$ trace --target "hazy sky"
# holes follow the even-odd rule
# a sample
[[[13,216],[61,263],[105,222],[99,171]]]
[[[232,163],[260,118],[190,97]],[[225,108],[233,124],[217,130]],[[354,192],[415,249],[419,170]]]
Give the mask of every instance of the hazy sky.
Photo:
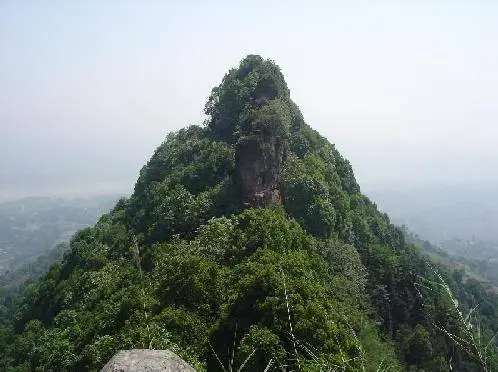
[[[359,181],[368,188],[428,185],[498,185],[498,8],[489,1],[438,1],[436,5],[409,5],[407,1],[364,2],[348,1],[181,1],[31,1],[1,0],[0,5],[0,198],[39,194],[117,191],[131,191],[138,171],[169,131],[204,120],[203,107],[212,87],[219,84],[225,72],[249,53],[257,53],[275,60],[285,75],[293,98],[300,107],[307,122],[331,140],[352,163]]]

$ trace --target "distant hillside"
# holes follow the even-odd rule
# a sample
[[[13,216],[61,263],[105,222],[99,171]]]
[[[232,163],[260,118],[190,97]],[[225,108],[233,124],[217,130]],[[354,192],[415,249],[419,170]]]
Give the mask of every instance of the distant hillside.
[[[15,201],[0,204],[0,273],[17,268],[51,249],[61,242],[68,241],[75,232],[96,222],[99,216],[111,209],[118,199],[116,195],[87,198],[63,199],[58,198],[40,197],[27,198]]]
[[[498,287],[498,188],[466,189],[454,187],[434,189],[426,188],[399,190],[372,190],[367,193],[376,200],[381,209],[392,216],[393,221],[401,225],[408,226],[410,230],[417,233],[408,233],[408,237],[411,242],[424,247],[431,257],[443,266],[463,271],[464,278],[472,278],[496,292]]]
[[[457,271],[464,281],[474,280],[481,284],[488,292],[498,293],[498,248],[494,242],[470,241],[455,239],[446,241],[438,246],[433,245],[429,241],[421,239],[418,235],[411,232],[406,226],[402,226],[407,241],[422,249],[425,254],[435,262],[448,269]]]
[[[456,238],[463,240],[471,240],[475,238],[486,241],[498,241],[498,188],[460,188],[456,186],[443,188],[419,188],[399,190],[379,189],[371,189],[366,193],[376,201],[380,209],[389,214],[395,223],[408,226],[423,238],[437,244]]]

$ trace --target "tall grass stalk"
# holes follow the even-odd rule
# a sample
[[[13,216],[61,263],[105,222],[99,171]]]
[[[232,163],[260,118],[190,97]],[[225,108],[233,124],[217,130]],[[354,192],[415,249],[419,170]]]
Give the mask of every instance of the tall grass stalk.
[[[286,304],[288,318],[290,333],[292,340],[296,361],[300,370],[301,370],[301,366],[297,350],[296,343],[296,338],[294,334],[293,329],[291,318],[289,302],[286,283],[285,276],[282,268],[280,268],[280,270],[283,280],[284,288],[284,292]]]
[[[149,342],[148,349],[151,350],[153,345],[153,338],[150,331],[147,308],[146,309],[145,297],[146,293],[144,283],[144,278],[143,271],[141,267],[141,261],[139,245],[136,237],[133,238],[134,244],[134,257],[135,263],[139,271],[140,275],[141,288],[142,300],[143,310],[146,323],[146,328],[148,340]]]
[[[429,263],[426,262],[437,280],[433,281],[422,277],[421,281],[418,285],[431,291],[436,290],[433,288],[440,288],[450,301],[452,308],[457,316],[458,322],[462,335],[458,336],[446,328],[442,325],[433,322],[433,326],[451,339],[455,344],[458,347],[474,359],[478,361],[484,372],[490,372],[486,354],[489,348],[492,344],[498,333],[493,336],[484,347],[481,338],[481,326],[478,317],[477,310],[479,305],[475,305],[468,313],[465,317],[455,295],[440,273]],[[451,363],[452,359],[449,359],[450,368],[453,368]],[[420,290],[418,295],[423,298]]]

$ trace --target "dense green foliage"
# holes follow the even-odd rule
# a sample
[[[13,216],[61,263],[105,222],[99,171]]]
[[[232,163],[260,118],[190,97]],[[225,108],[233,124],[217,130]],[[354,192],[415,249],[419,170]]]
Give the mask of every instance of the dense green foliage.
[[[73,239],[61,263],[53,265],[41,281],[28,286],[11,322],[0,328],[0,353],[2,370],[97,370],[120,348],[170,348],[200,369],[217,370],[388,371],[462,371],[492,370],[497,367],[493,334],[498,328],[497,302],[478,287],[463,286],[456,275],[441,270],[404,239],[403,231],[392,224],[360,190],[350,165],[329,142],[305,124],[297,106],[290,100],[289,91],[277,65],[258,56],[248,56],[214,88],[205,109],[210,118],[204,127],[193,126],[168,136],[141,172],[132,197],[120,200],[111,212],[103,216],[94,227],[80,231]],[[278,171],[281,202],[254,209],[244,203],[236,174],[238,149],[248,144],[260,148],[284,148],[283,165]],[[480,339],[464,313],[481,302],[488,305],[473,312],[472,317],[483,325]],[[453,293],[463,300],[458,305]]]

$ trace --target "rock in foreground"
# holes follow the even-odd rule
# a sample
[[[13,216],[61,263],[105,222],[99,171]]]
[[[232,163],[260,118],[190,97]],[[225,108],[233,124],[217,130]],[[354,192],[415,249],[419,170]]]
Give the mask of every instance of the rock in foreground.
[[[103,368],[100,372],[184,372],[195,372],[195,370],[178,356],[172,352],[167,350],[140,350],[123,350],[118,352]]]

